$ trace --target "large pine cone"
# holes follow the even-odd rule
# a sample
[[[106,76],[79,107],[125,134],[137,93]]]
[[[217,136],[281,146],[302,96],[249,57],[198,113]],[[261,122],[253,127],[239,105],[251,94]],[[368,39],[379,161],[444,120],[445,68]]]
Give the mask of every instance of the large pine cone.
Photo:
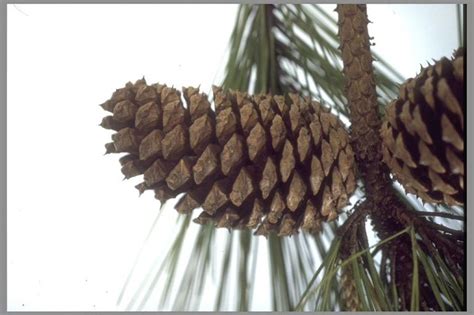
[[[158,84],[148,85],[143,79],[117,90],[108,101],[100,106],[114,114],[103,119],[101,126],[118,131],[112,136],[113,142],[106,144],[107,153],[127,152],[120,160],[123,174],[129,178],[143,173],[145,181],[137,186],[140,192],[150,189],[155,190],[155,197],[163,202],[185,192],[175,207],[179,213],[188,213],[201,206],[204,210],[194,221],[202,224],[212,222],[218,227],[237,228],[257,228],[256,234],[266,235],[272,230],[281,235],[295,234],[300,227],[313,233],[320,230],[322,221],[336,219],[339,210],[347,204],[349,197],[356,187],[353,152],[349,144],[348,135],[341,122],[317,102],[290,93],[287,97],[266,95],[251,96],[240,92],[226,92],[217,87],[213,88],[215,111],[211,109],[207,96],[194,88],[182,88],[187,107],[183,106],[180,92],[173,88]]]
[[[401,86],[399,98],[391,102],[387,110],[386,119],[381,128],[381,133],[383,140],[383,154],[384,162],[388,165],[395,177],[405,188],[409,192],[415,194],[427,203],[444,203],[448,205],[464,205],[464,115],[466,106],[465,101],[464,72],[464,55],[463,50],[459,49],[452,60],[444,58],[422,70],[414,79],[409,79]]]

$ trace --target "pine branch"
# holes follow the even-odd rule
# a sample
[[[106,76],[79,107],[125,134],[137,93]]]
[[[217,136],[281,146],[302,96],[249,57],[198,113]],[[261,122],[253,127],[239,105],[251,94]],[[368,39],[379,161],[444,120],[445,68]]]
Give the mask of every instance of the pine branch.
[[[370,205],[370,213],[373,219],[375,229],[381,238],[385,238],[402,227],[414,224],[413,211],[398,199],[392,187],[388,170],[382,162],[381,155],[381,141],[379,134],[381,122],[378,110],[374,75],[372,65],[372,55],[370,51],[370,40],[367,28],[368,19],[365,5],[338,5],[337,10],[339,17],[339,31],[346,83],[346,94],[349,104],[352,127],[351,135],[360,173],[365,186],[367,201]],[[396,243],[391,250],[396,256],[396,277],[401,288],[402,308],[407,308],[407,301],[411,301],[411,307],[418,307],[418,297],[423,306],[432,309],[437,309],[438,305],[435,300],[429,286],[421,286],[420,296],[417,294],[407,276],[415,272],[421,283],[427,283],[425,272],[417,272],[417,266],[412,243],[408,237],[401,237]],[[421,221],[418,218],[417,222],[434,227],[432,223],[425,220]],[[437,225],[435,229],[454,232],[450,229]],[[418,284],[418,280],[412,282]]]
[[[430,309],[443,308],[437,293],[423,289],[428,283],[448,298],[454,296],[452,305],[455,310],[462,304],[460,289],[464,286],[460,277],[463,272],[459,250],[463,240],[451,229],[429,223],[424,219],[425,213],[412,211],[411,206],[393,192],[386,167],[381,162],[379,133],[380,121],[379,110],[387,100],[393,98],[397,91],[393,78],[400,79],[381,57],[373,70],[365,6],[339,6],[342,54],[338,49],[337,24],[315,5],[266,5],[262,6],[242,5],[239,10],[235,27],[232,34],[230,51],[223,87],[256,93],[269,92],[276,94],[294,91],[326,101],[342,116],[351,116],[352,132],[359,169],[365,184],[366,197],[335,235],[335,223],[323,226],[325,239],[317,235],[302,234],[292,239],[284,239],[271,235],[269,243],[273,304],[275,310],[291,310],[295,304],[302,309],[307,301],[307,294],[324,267],[325,272],[315,301],[315,309],[333,309],[342,304],[339,298],[336,274],[341,256],[348,259],[342,266],[346,276],[350,273],[349,296],[358,296],[357,307],[353,302],[350,307],[366,310],[407,309],[410,304],[418,308],[415,298],[419,297],[422,308]],[[187,228],[186,223],[158,271],[150,275],[151,282],[139,307],[147,302],[166,266],[168,270],[161,306],[168,304],[176,309],[197,309],[200,302],[200,295],[206,288],[210,272],[211,255],[215,255],[215,233],[213,227],[201,228],[192,254],[193,260],[186,266],[181,278],[176,267]],[[237,297],[237,308],[248,311],[254,287],[253,277],[249,275],[252,237],[249,231],[241,231],[240,242],[233,245],[231,233],[222,264],[222,277],[215,310],[223,310],[227,295]],[[364,223],[368,213],[372,216],[376,230],[383,241],[370,253]],[[314,271],[313,251],[309,250],[312,241],[324,262],[310,281],[308,270]],[[386,246],[396,232],[413,225],[422,240],[415,242],[404,232]],[[420,293],[415,292],[412,277],[414,262],[419,263]],[[232,252],[237,252],[240,258],[238,266],[231,269]],[[380,267],[376,270],[374,257],[378,250],[382,251]],[[348,79],[344,95],[343,78],[339,63],[343,59],[344,73]],[[234,287],[228,283],[232,273],[237,274],[238,282]],[[176,284],[178,291],[175,298],[171,296]],[[327,250],[327,240],[332,241],[332,246]],[[381,94],[377,98],[375,82]],[[430,265],[436,262],[441,267],[435,268]],[[181,172],[188,171],[185,164]],[[301,292],[304,296],[297,302]],[[377,99],[384,101],[379,106]],[[254,262],[257,254],[254,247]],[[172,194],[163,190],[161,194]],[[254,265],[250,273],[255,274]]]

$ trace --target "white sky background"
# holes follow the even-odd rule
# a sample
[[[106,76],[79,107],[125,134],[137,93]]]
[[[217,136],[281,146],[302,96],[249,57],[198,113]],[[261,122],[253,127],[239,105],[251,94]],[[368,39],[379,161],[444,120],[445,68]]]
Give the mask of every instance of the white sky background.
[[[122,181],[117,155],[103,156],[105,143],[110,141],[111,133],[97,126],[106,113],[97,105],[107,99],[115,89],[144,76],[151,83],[159,82],[178,87],[201,84],[201,91],[208,93],[212,83],[219,83],[224,66],[227,44],[234,22],[237,5],[10,5],[8,9],[7,167],[8,221],[8,310],[66,310],[117,310],[117,297],[158,211],[159,205],[150,192],[139,198],[134,186],[139,180]],[[370,33],[377,45],[372,48],[406,77],[414,76],[427,61],[450,55],[458,45],[455,5],[369,5]],[[165,209],[150,243],[154,247],[145,249],[138,272],[145,276],[155,258],[165,254],[159,244],[169,244],[176,232],[176,212],[172,209]],[[269,300],[262,292],[262,298],[253,305],[256,310],[267,310]]]

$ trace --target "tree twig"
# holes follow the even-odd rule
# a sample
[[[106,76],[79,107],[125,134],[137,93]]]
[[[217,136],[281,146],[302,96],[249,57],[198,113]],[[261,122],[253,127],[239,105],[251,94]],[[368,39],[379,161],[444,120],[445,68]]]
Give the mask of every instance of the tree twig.
[[[423,211],[415,211],[416,215],[421,216],[435,216],[439,217],[448,218],[450,219],[464,221],[465,217],[463,216],[453,214],[449,213],[441,212]]]

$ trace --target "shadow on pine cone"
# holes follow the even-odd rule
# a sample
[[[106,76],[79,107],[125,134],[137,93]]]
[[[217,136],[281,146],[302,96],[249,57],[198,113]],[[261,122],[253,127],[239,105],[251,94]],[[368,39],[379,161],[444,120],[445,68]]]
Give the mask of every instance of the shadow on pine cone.
[[[448,205],[464,205],[464,114],[466,109],[465,98],[464,73],[464,52],[462,48],[456,51],[452,60],[443,58],[421,71],[414,79],[407,80],[400,88],[399,98],[391,102],[387,109],[386,119],[381,128],[381,135],[383,139],[383,154],[384,162],[388,165],[395,177],[405,188],[407,192],[415,194],[428,203],[444,203]]]
[[[103,119],[101,127],[118,131],[112,137],[113,142],[106,144],[107,153],[128,153],[119,159],[126,178],[144,174],[144,182],[136,186],[142,194],[145,190],[154,190],[156,198],[162,202],[184,193],[175,208],[178,212],[187,214],[200,206],[204,210],[194,221],[201,224],[212,223],[218,227],[235,228],[256,228],[256,235],[266,235],[273,230],[281,236],[293,235],[301,228],[313,233],[321,230],[321,222],[333,220],[338,216],[338,211],[346,205],[356,186],[354,156],[349,141],[348,134],[338,118],[317,102],[291,94],[284,96],[261,95],[251,96],[241,92],[231,91],[227,92],[217,87],[213,87],[215,111],[205,95],[194,88],[183,88],[183,95],[187,106],[183,106],[180,92],[173,88],[158,84],[148,85],[143,78],[134,84],[128,82],[125,87],[117,90],[110,99],[101,105],[106,110],[114,114]]]

